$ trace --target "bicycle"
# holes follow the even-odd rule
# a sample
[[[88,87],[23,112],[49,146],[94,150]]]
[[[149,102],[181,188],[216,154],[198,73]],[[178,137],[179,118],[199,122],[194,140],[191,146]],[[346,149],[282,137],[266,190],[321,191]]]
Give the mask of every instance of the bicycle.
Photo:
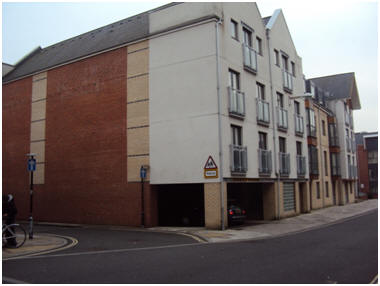
[[[26,239],[26,232],[23,227],[19,224],[13,223],[13,224],[6,225],[8,224],[3,224],[2,229],[2,236],[3,242],[2,247],[6,246],[10,248],[18,248],[22,246],[25,243]],[[11,244],[7,242],[11,241],[15,242]]]

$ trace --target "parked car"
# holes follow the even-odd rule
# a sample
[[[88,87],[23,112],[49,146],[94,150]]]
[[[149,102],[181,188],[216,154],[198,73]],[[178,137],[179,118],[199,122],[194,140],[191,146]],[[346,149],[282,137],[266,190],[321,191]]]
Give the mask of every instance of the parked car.
[[[239,224],[243,224],[246,218],[246,211],[235,204],[230,204],[227,210],[228,212],[228,225]]]

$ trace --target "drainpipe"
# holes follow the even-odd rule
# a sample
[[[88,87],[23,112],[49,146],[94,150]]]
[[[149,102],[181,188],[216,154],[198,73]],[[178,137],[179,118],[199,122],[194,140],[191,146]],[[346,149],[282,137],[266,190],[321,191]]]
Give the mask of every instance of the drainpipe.
[[[326,193],[325,184],[325,174],[326,170],[324,170],[325,163],[324,160],[322,144],[321,122],[320,111],[320,107],[318,102],[318,121],[319,137],[320,157],[320,164],[322,172],[321,173],[322,184],[321,189],[325,191],[323,192],[322,197],[322,202],[324,208],[325,206],[325,197]]]
[[[220,210],[221,218],[221,230],[224,231],[225,229],[224,222],[225,224],[224,215],[224,203],[225,197],[224,199],[223,180],[223,166],[222,133],[221,114],[222,108],[222,104],[220,88],[220,73],[219,50],[219,26],[222,22],[222,19],[215,22],[216,34],[216,53],[217,85],[217,89],[218,111],[218,134],[219,156],[219,160],[220,170],[219,174],[220,180],[220,198],[221,206]]]
[[[280,176],[279,171],[277,168],[277,159],[278,153],[277,155],[276,134],[275,120],[274,95],[273,87],[272,70],[272,65],[271,54],[270,41],[269,30],[267,27],[266,32],[266,36],[268,44],[269,65],[270,83],[272,105],[272,114],[273,130],[273,134],[274,156],[274,166],[275,174],[277,178],[277,214],[276,219],[280,219]]]

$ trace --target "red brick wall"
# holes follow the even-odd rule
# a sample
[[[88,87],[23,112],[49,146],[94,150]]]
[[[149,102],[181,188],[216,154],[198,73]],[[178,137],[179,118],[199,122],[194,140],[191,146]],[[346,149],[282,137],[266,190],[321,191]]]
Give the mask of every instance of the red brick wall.
[[[95,224],[106,224],[138,226],[141,222],[141,183],[127,183],[126,93],[127,89],[127,52],[124,48],[109,52],[47,71],[46,136],[45,150],[45,184],[35,186],[33,217],[37,221]],[[26,155],[30,147],[30,130],[32,79],[28,78],[3,86],[3,189],[15,193],[21,219],[27,218],[29,210],[29,175],[26,169]],[[146,225],[150,226],[157,225],[157,204],[156,191],[151,190],[150,183],[145,183],[145,211]]]
[[[357,159],[359,174],[359,191],[364,192],[368,194],[369,192],[369,183],[368,162],[368,157],[366,149],[365,151],[363,145],[357,145]],[[365,185],[364,186],[363,190],[361,187],[361,184]]]
[[[2,190],[3,194],[11,193],[14,195],[20,217],[27,217],[29,210],[29,175],[27,171],[27,159],[26,154],[29,153],[31,109],[32,79],[33,78],[30,77],[11,83],[3,85],[2,94],[2,185]]]

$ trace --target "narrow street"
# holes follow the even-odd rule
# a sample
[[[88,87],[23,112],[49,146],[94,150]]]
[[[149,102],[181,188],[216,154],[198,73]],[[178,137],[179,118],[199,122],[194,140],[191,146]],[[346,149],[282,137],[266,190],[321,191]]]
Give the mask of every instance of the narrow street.
[[[25,282],[30,283],[368,283],[373,282],[377,275],[378,263],[378,223],[377,210],[368,214],[316,229],[286,236],[268,239],[220,243],[201,243],[184,236],[130,232],[126,230],[114,231],[61,228],[61,235],[76,235],[79,241],[78,245],[71,249],[46,255],[12,260],[3,260],[3,283]]]

